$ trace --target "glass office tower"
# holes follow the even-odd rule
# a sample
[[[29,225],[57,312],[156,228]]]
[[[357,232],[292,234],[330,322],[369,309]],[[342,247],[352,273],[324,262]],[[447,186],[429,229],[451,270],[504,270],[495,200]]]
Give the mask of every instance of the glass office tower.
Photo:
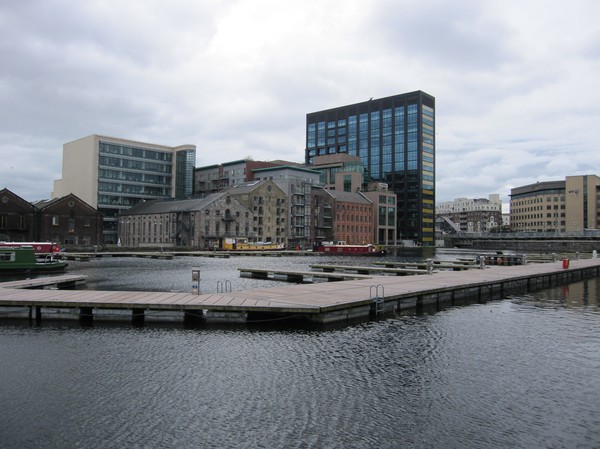
[[[427,246],[434,246],[435,200],[435,98],[421,91],[417,91],[379,99],[373,99],[360,103],[307,114],[305,159],[307,164],[312,164],[314,157],[327,154],[346,153],[360,157],[366,169],[365,182],[379,182],[387,184],[389,190],[397,194],[397,239]]]

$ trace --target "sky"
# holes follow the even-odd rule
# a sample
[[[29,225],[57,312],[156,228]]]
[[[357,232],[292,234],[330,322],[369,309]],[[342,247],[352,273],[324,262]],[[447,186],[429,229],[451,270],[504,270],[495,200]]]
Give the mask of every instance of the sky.
[[[507,204],[511,188],[542,181],[560,180],[569,175],[600,174],[600,85],[600,2],[594,0],[551,2],[544,0],[312,0],[292,1],[270,0],[85,0],[0,0],[0,189],[6,187],[29,202],[52,197],[53,181],[62,177],[62,144],[93,134],[171,146],[196,144],[196,167],[243,159],[304,161],[306,113],[419,90],[436,97],[436,201],[443,202],[462,197],[482,199],[498,192]]]

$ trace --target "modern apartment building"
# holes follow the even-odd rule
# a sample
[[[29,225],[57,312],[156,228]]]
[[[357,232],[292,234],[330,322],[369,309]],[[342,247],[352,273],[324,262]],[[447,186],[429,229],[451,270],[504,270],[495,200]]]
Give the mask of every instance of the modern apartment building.
[[[103,214],[103,243],[116,244],[118,240],[118,216],[131,207],[141,201],[156,199],[185,198],[193,193],[193,180],[195,164],[196,148],[193,144],[173,147],[97,135],[91,135],[63,145],[62,179],[55,180],[52,198],[60,197],[73,193]]]
[[[306,138],[305,163],[312,164],[317,156],[345,153],[360,157],[366,170],[365,182],[381,182],[387,184],[390,191],[397,195],[397,239],[409,241],[428,246],[434,245],[435,208],[435,98],[421,91],[417,91],[379,99],[372,99],[363,102],[306,114]]]

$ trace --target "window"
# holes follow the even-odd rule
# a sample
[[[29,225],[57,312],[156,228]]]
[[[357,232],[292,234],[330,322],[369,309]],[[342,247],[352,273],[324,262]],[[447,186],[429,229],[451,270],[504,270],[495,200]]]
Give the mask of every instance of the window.
[[[57,216],[53,216],[52,219],[52,225],[54,226],[58,226],[59,224],[59,217]]]

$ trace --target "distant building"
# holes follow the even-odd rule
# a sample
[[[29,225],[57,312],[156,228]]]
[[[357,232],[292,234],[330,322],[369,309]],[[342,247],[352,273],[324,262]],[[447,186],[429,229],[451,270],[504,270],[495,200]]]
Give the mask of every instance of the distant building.
[[[223,240],[228,237],[246,236],[252,239],[256,236],[253,231],[254,217],[252,211],[245,207],[230,194],[226,192],[219,192],[201,197],[182,200],[158,200],[142,202],[124,212],[120,217],[119,236],[119,244],[128,247],[189,247],[203,249],[219,248]]]
[[[91,135],[63,145],[62,179],[55,180],[52,198],[57,198],[73,193],[85,202],[102,213],[104,218],[103,227],[103,242],[109,244],[117,244],[118,217],[121,213],[140,202],[154,199],[185,198],[193,193],[193,179],[195,163],[196,149],[195,145],[186,145],[171,147],[97,135]]]
[[[289,218],[287,232],[288,246],[293,247],[307,247],[312,244],[311,237],[311,226],[312,222],[311,209],[311,191],[314,186],[319,186],[319,173],[313,169],[296,166],[285,166],[257,169],[253,170],[253,175],[256,180],[272,180],[280,189],[284,191],[287,197],[287,214]]]
[[[251,182],[233,185],[224,191],[229,194],[241,204],[251,211],[253,216],[252,229],[252,235],[245,232],[238,232],[235,237],[245,237],[250,242],[261,242],[288,243],[288,198],[286,192],[279,187],[273,180],[256,180]]]
[[[11,241],[31,241],[52,242],[64,245],[101,245],[102,233],[102,215],[95,209],[80,199],[76,195],[70,194],[60,198],[29,203],[8,190],[4,189],[0,191],[0,240]]]
[[[320,183],[325,189],[340,192],[360,192],[373,203],[374,221],[373,234],[367,243],[387,245],[396,245],[397,241],[396,225],[397,215],[396,205],[397,201],[397,195],[389,190],[387,184],[379,182],[366,183],[364,178],[365,168],[361,158],[344,153],[338,153],[329,155],[315,156],[311,168],[320,173]],[[319,219],[315,216],[314,220]]]
[[[565,180],[561,181],[553,181],[539,182],[532,184],[511,189],[510,212],[510,218],[511,228],[513,231],[558,232],[566,232],[565,189]]]
[[[246,182],[250,182],[254,180],[254,170],[263,168],[298,165],[287,161],[256,161],[244,159],[195,168],[194,173],[194,195],[202,194],[213,193],[234,185]]]
[[[363,187],[365,183],[365,167],[359,156],[352,156],[346,153],[337,153],[335,154],[318,156],[314,156],[312,165],[308,167],[320,173],[320,183],[325,189],[332,190],[354,192],[361,190],[365,190]]]
[[[560,232],[580,232],[592,229],[600,229],[600,212],[599,208],[600,196],[600,178],[595,175],[578,175],[576,176],[567,176],[565,180],[559,181],[547,181],[514,188],[511,190],[510,213],[511,228],[515,231]]]
[[[39,240],[40,227],[39,211],[35,206],[12,192],[5,188],[0,191],[0,241],[18,241],[23,242]]]
[[[349,244],[365,244],[372,243],[374,231],[374,216],[373,203],[360,192],[344,192],[315,188],[312,195],[313,224],[311,228],[311,238],[314,244],[324,241],[344,241]]]
[[[387,184],[383,183],[371,183],[366,186],[366,191],[361,193],[373,203],[374,219],[374,231],[372,243],[380,245],[397,245],[396,220],[397,214],[396,210],[397,196],[395,193],[389,191]]]
[[[189,247],[204,249],[222,248],[225,238],[244,238],[251,242],[287,243],[287,195],[271,180],[240,183],[221,191],[182,200],[164,200],[141,202],[120,215],[119,242],[124,246],[136,247],[140,246]]]
[[[390,192],[397,194],[396,220],[398,240],[405,240],[428,246],[434,246],[435,196],[435,98],[421,91],[417,91],[309,113],[306,118],[306,140],[305,161],[307,165],[313,164],[318,156],[346,153],[360,158],[366,170],[365,182],[379,182],[387,184]]]
[[[488,199],[482,198],[468,199],[470,198],[458,198],[452,201],[440,203],[436,206],[436,215],[442,224],[442,229],[448,232],[488,232],[493,229],[501,227],[503,222],[502,213],[502,204],[499,194],[491,194]]]

